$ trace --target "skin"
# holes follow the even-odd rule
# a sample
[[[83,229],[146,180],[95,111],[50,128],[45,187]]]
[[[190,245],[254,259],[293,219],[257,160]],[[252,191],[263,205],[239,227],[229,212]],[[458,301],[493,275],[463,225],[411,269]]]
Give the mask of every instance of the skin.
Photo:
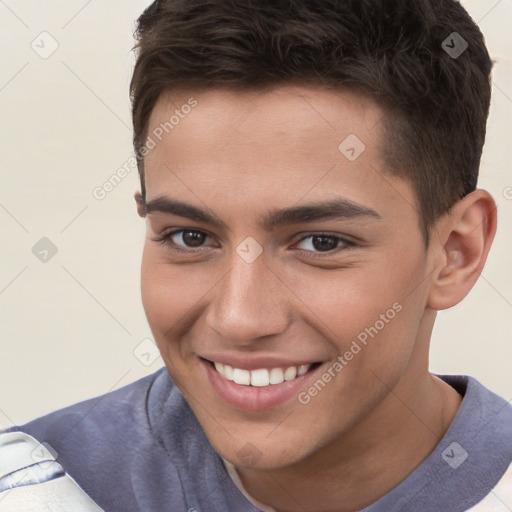
[[[428,372],[428,348],[437,310],[449,308],[462,300],[475,283],[483,267],[496,229],[495,203],[489,194],[481,189],[469,194],[435,224],[428,250],[421,233],[416,196],[409,182],[392,176],[383,165],[380,121],[386,113],[375,103],[352,92],[328,91],[317,87],[289,85],[258,92],[241,92],[218,88],[200,92],[175,92],[163,95],[154,107],[149,124],[149,134],[193,95],[199,104],[145,156],[146,203],[165,196],[214,212],[225,224],[224,228],[156,211],[145,213],[143,201],[138,197],[139,214],[146,217],[147,233],[142,265],[142,298],[148,321],[169,373],[183,393],[214,448],[235,466],[246,489],[254,498],[281,511],[346,512],[361,509],[383,496],[411,473],[434,450],[455,416],[462,399],[454,389]],[[271,410],[250,412],[234,408],[221,400],[205,377],[199,357],[207,354],[260,355],[322,363],[313,381],[321,376],[365,329],[373,325],[396,302],[403,309],[305,406],[295,396]],[[308,204],[342,197],[376,211],[381,218],[364,216],[269,227],[260,226],[259,218],[273,209]],[[207,234],[199,248],[191,245],[180,233],[170,239],[192,253],[182,254],[154,238],[178,229],[195,230]],[[327,233],[356,242],[324,252],[303,236]],[[337,148],[348,134],[356,134],[367,148],[355,161],[349,161]],[[248,264],[235,250],[250,235],[264,250],[254,262]],[[255,454],[250,465],[240,455],[250,450]],[[313,383],[310,379],[301,391],[307,390]]]

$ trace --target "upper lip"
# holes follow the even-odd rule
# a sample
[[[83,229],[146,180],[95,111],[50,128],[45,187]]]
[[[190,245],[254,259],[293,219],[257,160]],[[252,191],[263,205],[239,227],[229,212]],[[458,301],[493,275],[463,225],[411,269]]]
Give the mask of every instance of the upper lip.
[[[294,366],[298,367],[304,365],[309,365],[320,362],[319,360],[310,359],[310,360],[287,359],[268,355],[251,356],[251,357],[229,354],[213,354],[215,355],[200,356],[207,361],[221,363],[236,368],[247,370],[253,370],[265,368],[286,368]]]

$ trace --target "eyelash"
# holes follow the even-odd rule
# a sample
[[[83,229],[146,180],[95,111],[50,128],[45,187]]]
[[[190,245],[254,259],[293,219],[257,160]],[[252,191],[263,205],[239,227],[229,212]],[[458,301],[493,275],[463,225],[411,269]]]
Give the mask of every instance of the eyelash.
[[[307,255],[309,257],[328,257],[338,253],[342,250],[346,251],[352,249],[356,245],[353,241],[339,236],[321,232],[305,235],[296,243],[299,243],[309,238],[320,236],[325,236],[336,240],[343,245],[341,246],[325,252],[314,252],[302,249],[298,249],[299,253]],[[178,229],[151,239],[154,241],[163,244],[172,250],[184,254],[188,254],[197,253],[199,250],[190,248],[189,249],[185,249],[172,242],[172,237],[177,234],[189,232],[192,233],[200,233],[211,238],[208,234],[200,230],[188,229]],[[201,250],[201,246],[197,249]]]

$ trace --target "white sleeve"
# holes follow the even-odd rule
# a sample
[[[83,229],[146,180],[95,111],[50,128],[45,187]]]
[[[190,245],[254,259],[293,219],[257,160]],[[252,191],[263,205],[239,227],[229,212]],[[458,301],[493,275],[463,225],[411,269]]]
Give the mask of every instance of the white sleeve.
[[[38,512],[42,510],[54,512],[104,512],[101,508],[82,490],[72,477],[68,475],[57,461],[57,455],[47,443],[40,443],[30,435],[20,432],[0,433],[0,512]]]

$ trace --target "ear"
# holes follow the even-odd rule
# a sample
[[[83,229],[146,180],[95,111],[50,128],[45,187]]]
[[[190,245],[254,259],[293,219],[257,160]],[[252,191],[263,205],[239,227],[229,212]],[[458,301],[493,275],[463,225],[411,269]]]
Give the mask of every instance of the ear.
[[[145,208],[145,201],[142,195],[139,191],[137,191],[134,196],[135,202],[136,202],[138,215],[141,217],[145,217],[146,213]]]
[[[437,222],[433,231],[432,248],[435,265],[435,269],[432,275],[433,280],[427,305],[436,310],[441,310],[449,308],[457,304],[464,299],[476,282],[483,269],[496,232],[497,217],[495,201],[487,191],[479,189],[464,197],[446,214]]]

